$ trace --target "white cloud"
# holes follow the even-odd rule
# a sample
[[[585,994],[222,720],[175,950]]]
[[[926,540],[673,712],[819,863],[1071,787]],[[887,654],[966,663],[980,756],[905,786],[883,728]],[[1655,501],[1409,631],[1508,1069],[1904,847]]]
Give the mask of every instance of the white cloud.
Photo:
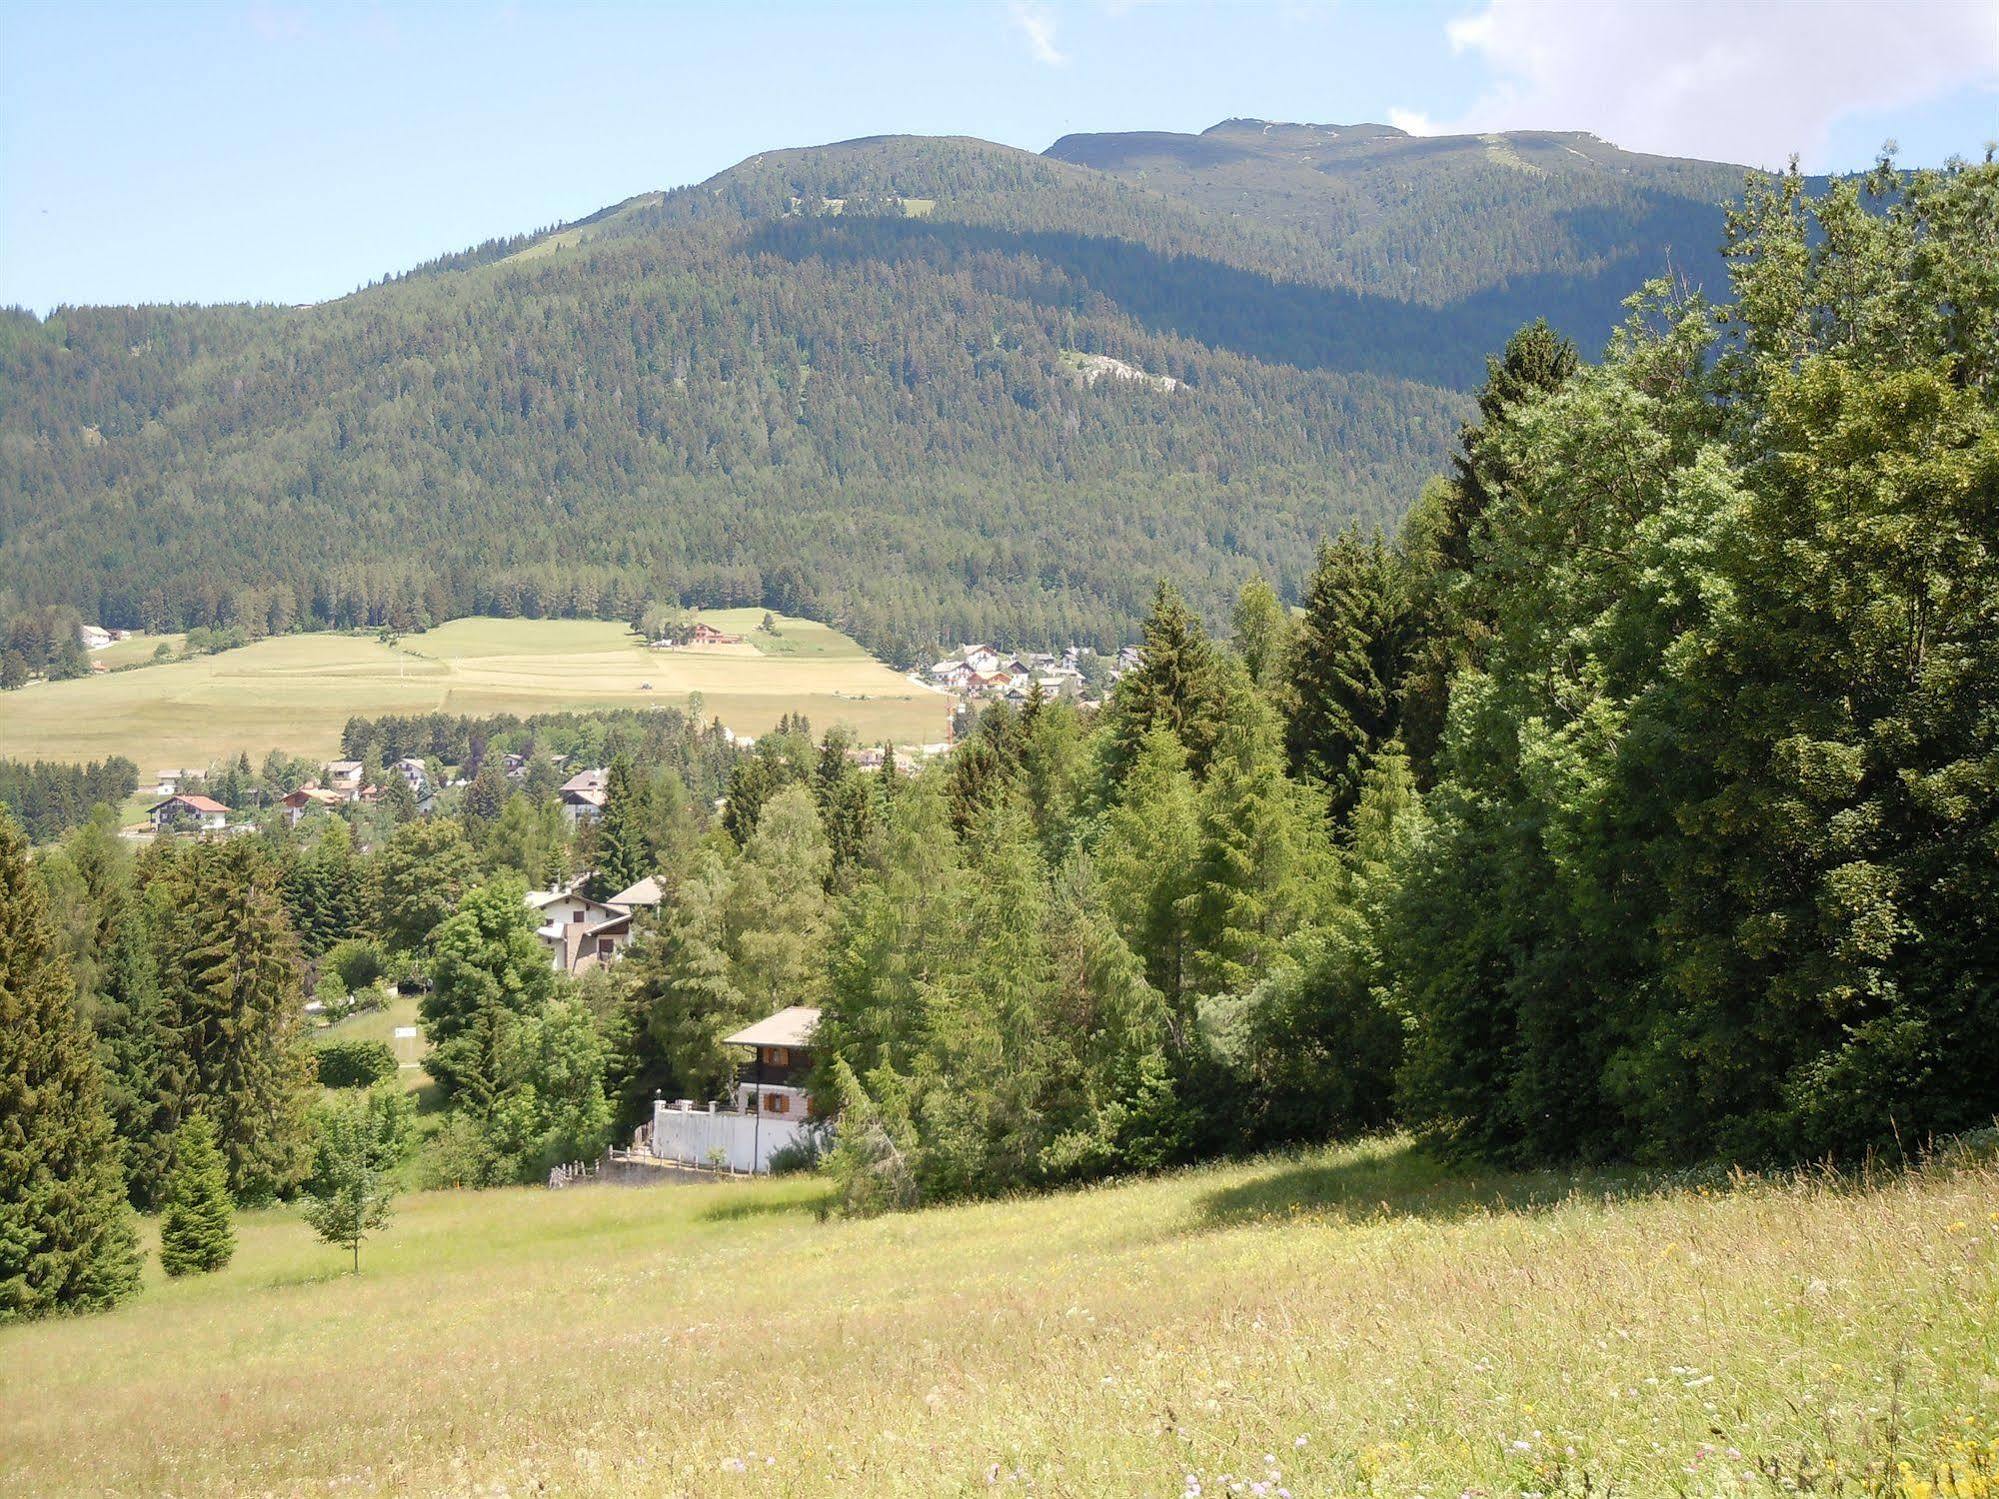
[[[1031,53],[1037,61],[1049,66],[1066,66],[1070,60],[1070,55],[1060,50],[1056,44],[1054,19],[1045,7],[1016,0],[1010,8],[1011,17],[1027,39]]]
[[[1917,105],[1969,85],[1999,85],[1999,0],[1760,0],[1678,0],[1674,3],[1609,3],[1605,0],[1487,0],[1483,8],[1448,22],[1445,35],[1454,52],[1479,58],[1490,76],[1483,90],[1458,118],[1432,120],[1407,109],[1390,117],[1412,133],[1480,132],[1507,129],[1587,129],[1628,149],[1776,167],[1797,152],[1808,169],[1821,168],[1830,128],[1845,115]]]

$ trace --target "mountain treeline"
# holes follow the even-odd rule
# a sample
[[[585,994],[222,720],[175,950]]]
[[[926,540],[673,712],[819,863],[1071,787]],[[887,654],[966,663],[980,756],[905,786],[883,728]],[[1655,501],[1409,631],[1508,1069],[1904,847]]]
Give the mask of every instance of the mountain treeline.
[[[1484,206],[1450,247],[1421,246],[1425,297],[1341,260],[1325,234],[1236,214],[1073,165],[971,141],[890,139],[760,157],[702,186],[639,199],[527,242],[502,242],[341,300],[307,308],[73,308],[0,320],[0,619],[58,603],[104,624],[154,629],[419,626],[466,613],[630,617],[649,602],[768,607],[831,620],[898,662],[960,639],[1109,646],[1131,639],[1152,577],[1169,575],[1211,622],[1252,572],[1296,598],[1311,538],[1348,520],[1389,524],[1440,460],[1482,356],[1542,297],[1595,338],[1614,300],[1575,246],[1628,246],[1645,202],[1718,232],[1719,173],[1660,177],[1642,204],[1625,178],[1654,181],[1641,157],[1549,184],[1519,172],[1484,181],[1487,194],[1568,195],[1576,228],[1538,261],[1519,222]],[[1433,219],[1456,189],[1412,159],[1404,211]],[[1078,360],[1099,355],[1177,383],[1081,375]]]

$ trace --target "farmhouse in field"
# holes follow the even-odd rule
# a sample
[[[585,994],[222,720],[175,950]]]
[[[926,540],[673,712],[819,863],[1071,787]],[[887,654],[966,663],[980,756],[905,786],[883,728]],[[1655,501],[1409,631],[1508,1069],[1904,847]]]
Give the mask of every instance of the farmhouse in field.
[[[655,1098],[649,1145],[655,1157],[686,1165],[723,1167],[738,1172],[768,1172],[773,1154],[810,1139],[826,1125],[813,1116],[805,1086],[814,1062],[813,1039],[821,1014],[817,1008],[791,1006],[723,1039],[726,1044],[748,1050],[747,1068],[733,1090],[728,1106]]]
[[[703,621],[695,621],[649,642],[651,648],[657,650],[742,645],[745,636],[725,632]]]
[[[228,808],[206,796],[195,794],[175,794],[149,808],[148,816],[157,831],[221,832],[227,827]]]

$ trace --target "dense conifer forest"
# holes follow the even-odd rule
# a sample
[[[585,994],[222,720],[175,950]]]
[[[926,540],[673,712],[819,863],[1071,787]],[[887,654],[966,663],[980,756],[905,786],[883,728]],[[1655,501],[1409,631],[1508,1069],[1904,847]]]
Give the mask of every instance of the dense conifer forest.
[[[634,198],[580,223],[485,245],[316,307],[84,307],[0,318],[0,619],[24,620],[15,673],[75,668],[37,650],[51,606],[109,626],[239,628],[252,635],[318,626],[416,626],[467,613],[631,617],[649,601],[764,606],[829,619],[899,662],[963,638],[1026,646],[1132,640],[1154,577],[1170,576],[1211,624],[1252,573],[1300,598],[1314,538],[1351,521],[1391,525],[1444,457],[1487,353],[1535,315],[1597,352],[1631,286],[1668,268],[1713,281],[1723,199],[1741,188],[1739,169],[1632,156],[1580,135],[1412,140],[1384,127],[1271,127],[1234,121],[1200,137],[1070,137],[1046,157],[966,139],[887,138],[759,156],[698,186]]]

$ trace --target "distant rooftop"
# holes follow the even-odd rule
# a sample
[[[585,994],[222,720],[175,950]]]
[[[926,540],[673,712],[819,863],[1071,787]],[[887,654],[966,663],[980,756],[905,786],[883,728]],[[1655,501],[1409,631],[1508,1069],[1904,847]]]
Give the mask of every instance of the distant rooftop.
[[[791,1006],[723,1039],[724,1044],[763,1047],[806,1047],[810,1045],[822,1012],[816,1007]]]

